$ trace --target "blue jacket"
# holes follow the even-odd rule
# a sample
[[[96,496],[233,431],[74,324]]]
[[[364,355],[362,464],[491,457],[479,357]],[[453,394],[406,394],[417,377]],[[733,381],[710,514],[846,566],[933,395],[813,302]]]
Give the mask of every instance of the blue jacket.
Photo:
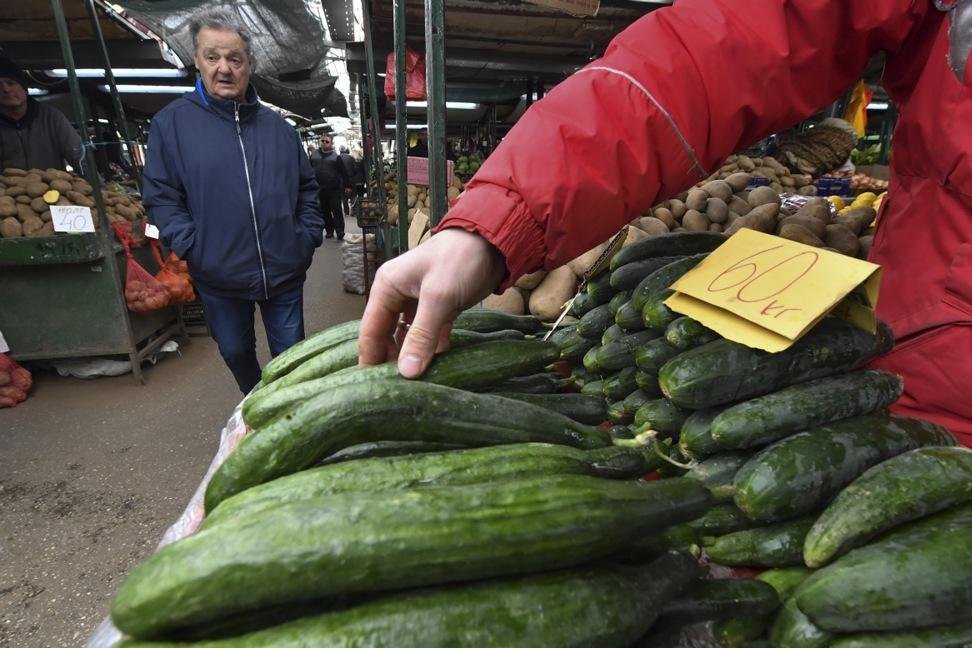
[[[280,116],[260,104],[252,87],[248,90],[246,103],[215,99],[197,82],[195,92],[187,93],[164,108],[152,120],[143,179],[143,201],[160,232],[161,240],[187,262],[194,280],[204,292],[230,297],[265,300],[302,283],[316,247],[322,243],[323,220],[318,201],[318,187],[311,166],[294,130]]]

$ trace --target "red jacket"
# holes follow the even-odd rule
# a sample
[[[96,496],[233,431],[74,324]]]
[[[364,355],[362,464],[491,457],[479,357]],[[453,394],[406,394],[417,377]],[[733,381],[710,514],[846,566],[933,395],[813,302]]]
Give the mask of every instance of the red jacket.
[[[681,192],[708,175],[728,155],[809,116],[836,98],[858,78],[871,56],[882,50],[888,53],[884,84],[901,112],[895,136],[891,180],[870,258],[885,267],[878,315],[891,324],[899,341],[893,352],[875,364],[905,376],[905,394],[895,409],[942,423],[972,443],[972,254],[972,64],[965,69],[961,50],[950,60],[965,72],[964,83],[949,65],[949,24],[956,18],[937,9],[932,0],[872,0],[868,2],[821,0],[683,0],[638,20],[614,40],[603,57],[566,80],[530,109],[479,171],[441,226],[478,231],[505,254],[509,273],[507,284],[528,271],[559,266],[616,232],[619,227],[661,200]]]

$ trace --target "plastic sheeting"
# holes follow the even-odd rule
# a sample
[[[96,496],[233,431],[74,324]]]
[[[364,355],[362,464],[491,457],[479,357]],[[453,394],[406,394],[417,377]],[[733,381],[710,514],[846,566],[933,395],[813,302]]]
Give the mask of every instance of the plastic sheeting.
[[[336,78],[327,73],[325,65],[329,49],[326,44],[324,28],[318,16],[309,9],[309,0],[276,0],[269,2],[254,0],[223,0],[219,2],[200,0],[129,0],[121,3],[130,17],[145,25],[163,39],[187,66],[193,65],[193,49],[190,25],[193,14],[202,9],[223,8],[236,15],[251,35],[255,69],[251,80],[263,100],[307,118],[317,118],[323,109],[326,116],[348,116],[346,99],[335,87]]]

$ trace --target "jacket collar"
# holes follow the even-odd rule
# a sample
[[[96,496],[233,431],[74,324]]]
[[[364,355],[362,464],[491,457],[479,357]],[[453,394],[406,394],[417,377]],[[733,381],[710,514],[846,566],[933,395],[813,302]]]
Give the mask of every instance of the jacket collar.
[[[28,96],[27,103],[27,112],[21,119],[17,120],[11,119],[2,113],[0,113],[0,123],[19,129],[23,128],[30,124],[37,115],[39,104],[34,98]]]
[[[248,88],[243,103],[214,97],[207,92],[200,78],[197,78],[194,92],[189,94],[187,98],[211,110],[222,117],[234,120],[236,107],[239,106],[240,119],[244,120],[253,116],[261,108],[256,91],[251,84]]]

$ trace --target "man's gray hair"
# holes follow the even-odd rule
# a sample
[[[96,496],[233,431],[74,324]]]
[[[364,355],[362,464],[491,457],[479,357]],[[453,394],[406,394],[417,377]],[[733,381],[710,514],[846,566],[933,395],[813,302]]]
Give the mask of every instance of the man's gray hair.
[[[243,42],[245,51],[252,67],[254,67],[254,59],[251,42],[251,38],[248,32],[236,15],[222,8],[215,8],[201,11],[192,16],[190,28],[192,38],[193,50],[196,51],[198,47],[198,35],[201,29],[205,28],[222,31],[231,31],[237,33]]]

